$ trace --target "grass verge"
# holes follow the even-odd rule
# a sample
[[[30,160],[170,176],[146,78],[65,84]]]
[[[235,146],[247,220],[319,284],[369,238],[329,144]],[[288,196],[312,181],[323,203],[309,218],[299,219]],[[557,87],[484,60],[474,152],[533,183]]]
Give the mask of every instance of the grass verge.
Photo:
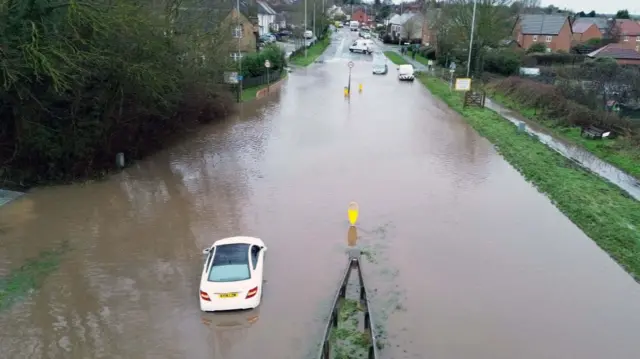
[[[263,84],[265,85],[254,86],[256,87],[247,88],[242,90],[241,98],[241,102],[245,102],[250,101],[256,99],[257,93],[259,91],[262,89],[267,88],[268,84]],[[271,82],[271,86],[272,85],[276,82],[281,80],[285,78],[287,75],[286,71],[282,71],[282,73],[281,77],[277,79],[273,79]]]
[[[399,54],[393,51],[385,51],[384,54],[390,60],[395,64],[398,65],[408,64],[408,61],[407,61]]]
[[[307,54],[306,58],[303,50],[298,54],[294,55],[289,58],[289,63],[293,65],[305,67],[313,63],[327,48],[330,44],[332,39],[328,36],[323,39],[317,42],[311,46],[307,49]]]
[[[26,296],[31,292],[38,289],[42,284],[48,275],[58,269],[61,257],[68,249],[68,246],[65,244],[55,250],[42,252],[35,258],[30,259],[21,267],[12,271],[7,275],[0,279],[0,311],[8,308]]]
[[[583,148],[592,153],[597,157],[613,165],[631,175],[640,179],[640,147],[634,145],[627,139],[623,137],[619,137],[614,139],[590,140],[580,136],[580,127],[574,127],[562,126],[558,122],[551,119],[545,119],[533,108],[524,106],[513,99],[498,92],[494,92],[491,96],[496,101],[508,108],[518,112],[527,118],[541,125],[552,133],[568,142],[575,144]]]
[[[638,281],[640,281],[640,202],[633,199],[617,187],[583,168],[542,144],[536,138],[523,134],[518,134],[514,126],[498,114],[488,109],[472,108],[463,109],[461,94],[450,91],[447,84],[440,79],[419,74],[418,79],[434,94],[463,116],[477,132],[497,146],[502,156],[526,178],[550,198],[559,209]]]
[[[357,300],[349,299],[341,299],[338,316],[338,327],[332,330],[330,338],[333,354],[330,358],[339,359],[363,359],[367,358],[370,339],[367,334],[359,329],[360,317],[363,309]]]

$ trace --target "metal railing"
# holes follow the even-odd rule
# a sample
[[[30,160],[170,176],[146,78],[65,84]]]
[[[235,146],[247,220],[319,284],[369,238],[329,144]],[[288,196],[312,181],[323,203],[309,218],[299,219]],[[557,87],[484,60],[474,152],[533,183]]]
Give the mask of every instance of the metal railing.
[[[329,318],[325,327],[323,339],[319,354],[317,359],[331,359],[331,355],[332,351],[330,337],[332,332],[338,325],[341,299],[345,299],[347,286],[351,274],[354,269],[358,270],[359,290],[359,302],[363,309],[364,315],[364,329],[369,338],[368,359],[377,359],[379,358],[373,319],[370,307],[369,297],[364,283],[360,260],[360,251],[356,250],[352,250],[349,255],[349,262],[343,275],[338,289],[334,297]]]

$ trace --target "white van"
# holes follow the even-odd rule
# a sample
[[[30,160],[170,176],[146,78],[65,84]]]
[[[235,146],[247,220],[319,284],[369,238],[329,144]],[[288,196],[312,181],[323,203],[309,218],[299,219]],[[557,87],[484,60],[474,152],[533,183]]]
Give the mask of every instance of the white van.
[[[410,64],[402,64],[404,65],[399,65],[398,70],[398,79],[401,81],[414,81],[414,69],[412,65]]]
[[[373,42],[372,40],[364,39],[358,39],[349,47],[349,51],[352,52],[356,52],[370,54],[373,52]]]
[[[358,31],[359,27],[359,22],[357,21],[351,21],[349,25],[350,31]]]

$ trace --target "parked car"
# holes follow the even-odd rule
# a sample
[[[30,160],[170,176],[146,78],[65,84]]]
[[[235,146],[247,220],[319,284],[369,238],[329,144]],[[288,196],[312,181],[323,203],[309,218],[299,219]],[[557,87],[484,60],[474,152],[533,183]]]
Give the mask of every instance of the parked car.
[[[305,39],[309,39],[313,38],[313,32],[309,30],[306,30],[303,35]]]
[[[291,31],[287,30],[282,30],[275,35],[277,40],[280,41],[291,36],[292,35]]]
[[[410,64],[402,64],[404,65],[399,65],[398,70],[398,79],[401,81],[414,81],[414,69],[412,65]]]
[[[263,43],[268,44],[275,42],[277,40],[275,35],[268,33],[260,36],[259,41],[259,42]]]
[[[206,312],[235,310],[256,308],[260,304],[263,291],[263,279],[264,257],[267,248],[261,239],[256,238],[239,236],[222,239],[214,242],[212,246],[203,250],[206,257],[203,267],[200,284],[199,295],[200,306],[201,310]]]

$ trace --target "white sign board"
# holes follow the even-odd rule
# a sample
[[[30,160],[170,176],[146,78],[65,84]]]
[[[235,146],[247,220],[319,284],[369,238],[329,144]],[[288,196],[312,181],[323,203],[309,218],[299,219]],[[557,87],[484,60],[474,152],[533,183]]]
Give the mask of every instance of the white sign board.
[[[470,91],[471,89],[471,79],[469,78],[457,78],[455,82],[455,90],[458,91]]]
[[[232,84],[237,84],[238,82],[238,73],[236,72],[225,72],[224,75],[225,83]]]

